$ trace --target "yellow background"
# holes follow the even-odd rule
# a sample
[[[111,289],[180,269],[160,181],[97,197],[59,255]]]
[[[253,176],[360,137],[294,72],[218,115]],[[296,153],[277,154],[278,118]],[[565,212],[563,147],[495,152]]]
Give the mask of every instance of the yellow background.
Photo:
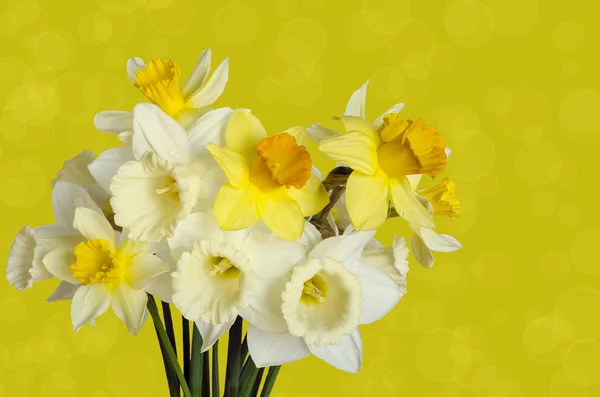
[[[461,220],[439,222],[440,230],[458,237],[465,247],[457,253],[436,255],[435,267],[428,271],[411,261],[408,293],[393,312],[379,323],[363,327],[364,363],[360,375],[345,374],[312,357],[284,367],[272,397],[363,396],[472,396],[511,397],[528,396],[579,397],[600,395],[600,287],[597,162],[600,137],[599,44],[598,6],[593,1],[492,0],[424,1],[411,0],[337,1],[327,0],[231,1],[157,0],[36,1],[2,0],[0,11],[0,187],[1,220],[0,249],[5,260],[14,235],[24,224],[35,226],[51,223],[50,181],[64,161],[86,148],[98,152],[117,144],[116,137],[96,131],[91,122],[96,111],[129,108],[143,98],[126,77],[125,62],[129,56],[173,58],[181,67],[183,77],[190,73],[202,49],[212,47],[214,63],[231,56],[230,83],[216,105],[251,108],[273,134],[292,125],[308,125],[318,121],[334,126],[330,115],[341,114],[351,93],[370,77],[367,112],[371,120],[395,102],[407,103],[403,114],[412,118],[422,116],[438,127],[453,151],[446,174],[456,179],[463,209]],[[46,281],[19,293],[3,279],[0,283],[0,396],[124,396],[165,396],[167,392],[159,351],[151,324],[146,324],[139,337],[131,337],[111,313],[74,335],[70,326],[69,303],[45,303],[56,282]],[[400,220],[392,220],[378,233],[383,243],[390,243],[394,231],[410,238]],[[316,162],[327,172],[333,163],[315,153]]]

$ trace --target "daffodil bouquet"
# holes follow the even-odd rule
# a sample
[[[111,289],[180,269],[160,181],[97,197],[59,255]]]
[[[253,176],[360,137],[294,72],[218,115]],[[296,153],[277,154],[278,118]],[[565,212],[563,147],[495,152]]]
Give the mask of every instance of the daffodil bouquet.
[[[211,51],[205,50],[185,84],[180,84],[180,69],[173,61],[130,58],[127,64],[128,77],[150,102],[137,104],[132,111],[104,111],[94,118],[96,129],[117,134],[123,144],[97,156],[87,150],[65,163],[53,183],[52,201],[55,224],[20,229],[11,248],[6,277],[17,289],[27,289],[40,280],[56,278],[61,282],[47,301],[71,300],[71,317],[75,331],[111,309],[133,335],[137,334],[150,313],[159,340],[171,396],[227,396],[269,396],[281,365],[312,354],[343,371],[358,372],[363,358],[359,325],[378,321],[394,308],[406,291],[409,252],[404,238],[396,237],[391,247],[382,246],[373,236],[388,217],[403,217],[412,228],[411,247],[416,260],[427,268],[433,265],[432,251],[452,251],[462,247],[455,238],[435,232],[435,216],[458,217],[460,207],[452,181],[446,178],[428,190],[418,189],[421,175],[434,177],[444,170],[450,152],[438,130],[419,119],[412,121],[401,118],[402,103],[392,106],[373,122],[365,119],[366,84],[353,93],[340,120],[341,132],[315,124],[269,135],[255,114],[246,109],[208,108],[222,93],[228,80],[228,59],[221,63],[211,75]],[[313,164],[307,146],[308,138],[317,142],[319,150],[339,163],[325,178]],[[177,357],[171,305],[181,312],[183,325],[183,357]],[[219,385],[218,340],[228,333],[225,386]]]

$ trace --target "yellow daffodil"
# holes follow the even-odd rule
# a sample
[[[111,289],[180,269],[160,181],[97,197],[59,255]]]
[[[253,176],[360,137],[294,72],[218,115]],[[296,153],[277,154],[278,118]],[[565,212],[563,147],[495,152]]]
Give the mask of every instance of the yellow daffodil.
[[[239,230],[250,226],[261,220],[279,237],[289,240],[297,240],[302,234],[305,222],[304,217],[316,214],[328,203],[328,196],[318,177],[311,172],[312,164],[310,155],[304,146],[298,144],[293,136],[284,132],[269,138],[259,120],[247,110],[237,110],[230,116],[226,132],[226,147],[209,144],[207,148],[228,178],[228,183],[222,186],[217,196],[214,211],[216,220],[223,230]]]
[[[332,136],[320,142],[319,149],[334,159],[354,169],[348,180],[346,191],[346,203],[351,221],[356,230],[371,230],[377,228],[386,220],[390,201],[401,216],[410,222],[431,228],[435,226],[431,215],[421,203],[411,187],[407,176],[415,174],[425,174],[433,177],[443,170],[446,163],[445,142],[435,127],[427,125],[423,119],[413,121],[401,119],[397,112],[384,115],[382,125],[377,130],[371,123],[360,117],[354,116],[341,116],[347,133]]]

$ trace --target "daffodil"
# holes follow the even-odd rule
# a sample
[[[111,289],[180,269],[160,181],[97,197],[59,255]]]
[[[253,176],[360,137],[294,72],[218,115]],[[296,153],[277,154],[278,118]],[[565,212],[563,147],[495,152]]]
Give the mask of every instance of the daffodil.
[[[111,204],[115,214],[115,223],[129,230],[129,234],[132,239],[158,243],[165,236],[171,236],[177,224],[188,216],[197,204],[206,198],[211,203],[224,180],[224,176],[205,148],[208,142],[222,142],[224,135],[224,128],[219,128],[219,123],[225,124],[226,118],[221,116],[231,113],[216,110],[206,114],[196,122],[190,131],[186,131],[182,126],[155,105],[149,104],[138,104],[134,110],[134,130],[132,146],[132,160],[123,163],[124,158],[117,153],[113,152],[103,156],[90,165],[90,169],[99,182],[112,193]]]
[[[222,93],[228,80],[229,59],[225,59],[215,70],[209,78],[211,65],[211,49],[206,49],[202,53],[193,72],[184,84],[180,83],[180,67],[171,60],[160,59],[152,60],[146,63],[140,58],[134,57],[130,58],[127,63],[127,74],[136,87],[153,103],[160,107],[163,111],[181,123],[185,128],[189,128],[196,120],[206,112],[205,108],[215,102]],[[93,120],[97,129],[106,132],[119,134],[119,138],[126,143],[131,143],[133,128],[133,116],[131,112],[111,110],[98,113]]]
[[[223,230],[240,230],[255,224],[260,219],[279,237],[290,240],[297,240],[302,234],[306,217],[316,214],[328,203],[328,196],[318,177],[312,173],[312,163],[310,155],[304,146],[298,144],[295,137],[286,132],[268,137],[260,121],[247,110],[237,110],[230,117],[226,132],[226,148],[210,143],[207,148],[227,176],[228,182],[222,186],[216,198],[214,210],[216,219]]]
[[[282,329],[277,322],[250,325],[248,331],[248,347],[254,361],[259,367],[283,364],[313,354],[340,369],[351,372],[358,372],[362,361],[362,342],[358,328],[359,324],[371,323],[378,320],[392,310],[405,292],[405,278],[408,267],[406,260],[407,248],[402,241],[397,241],[395,249],[396,255],[391,251],[372,252],[365,247],[372,241],[374,232],[355,232],[349,229],[344,235],[328,238],[312,245],[306,260],[283,277],[285,284],[280,300],[276,300],[278,283],[273,283],[260,294],[270,297],[270,304],[262,306],[262,313],[270,313],[270,317],[276,317],[278,309],[287,329]],[[393,278],[385,273],[390,265],[400,273]],[[313,240],[320,240],[320,235],[314,235]]]
[[[410,224],[414,233],[411,239],[411,247],[414,255],[418,262],[426,268],[430,268],[434,262],[432,251],[439,252],[450,252],[458,250],[463,246],[452,236],[445,234],[439,234],[429,228],[423,227],[417,224]],[[434,216],[438,216],[456,218],[460,216],[460,203],[456,192],[454,183],[448,178],[444,178],[441,183],[429,189],[417,193],[426,200],[428,209]]]
[[[320,141],[319,150],[336,160],[353,169],[346,186],[346,203],[353,226],[358,230],[373,230],[382,224],[387,218],[391,202],[398,213],[409,222],[432,228],[435,224],[431,216],[421,204],[411,188],[407,176],[415,174],[425,174],[433,177],[443,170],[446,163],[445,142],[435,127],[427,125],[423,119],[413,121],[401,119],[398,113],[388,113],[383,116],[381,125],[377,119],[377,127],[360,116],[345,116],[339,117],[344,124],[346,133],[334,135]],[[364,113],[364,105],[360,112]]]
[[[179,224],[173,236],[167,240],[174,256],[178,259],[176,271],[172,273],[173,283],[173,303],[187,319],[195,322],[203,338],[203,352],[211,347],[218,338],[230,328],[239,314],[251,321],[257,317],[254,299],[254,294],[261,289],[266,280],[282,276],[305,255],[305,247],[302,243],[283,240],[273,235],[270,231],[260,224],[238,231],[222,231],[213,216],[209,213],[199,212],[191,215]]]
[[[71,315],[74,329],[78,330],[86,323],[92,321],[111,307],[115,313],[126,325],[130,333],[137,334],[145,318],[147,294],[144,288],[151,279],[167,271],[169,266],[149,251],[149,244],[131,240],[115,231],[101,212],[93,208],[77,206],[73,218],[73,228],[79,233],[64,241],[64,245],[47,253],[42,260],[49,272],[65,283],[70,284],[72,295]]]

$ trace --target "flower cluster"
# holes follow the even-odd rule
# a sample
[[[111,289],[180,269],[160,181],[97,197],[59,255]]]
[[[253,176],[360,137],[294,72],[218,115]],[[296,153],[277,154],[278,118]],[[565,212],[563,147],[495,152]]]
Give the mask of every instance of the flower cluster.
[[[194,321],[203,339],[202,352],[210,348],[240,317],[248,322],[247,342],[250,355],[258,367],[280,365],[312,354],[344,371],[357,372],[362,364],[362,345],[358,325],[375,322],[391,311],[405,293],[409,250],[403,238],[397,238],[387,248],[374,239],[375,231],[391,216],[405,219],[414,233],[409,244],[417,261],[427,268],[433,265],[432,251],[449,252],[461,247],[455,238],[435,232],[435,217],[458,217],[460,207],[453,182],[446,178],[427,190],[418,189],[422,175],[435,177],[444,170],[450,152],[438,130],[421,119],[401,119],[402,103],[392,106],[373,122],[365,118],[366,83],[352,95],[340,120],[341,132],[315,124],[307,128],[295,127],[273,134],[267,132],[258,118],[248,109],[210,108],[223,91],[228,79],[228,59],[221,63],[211,75],[211,51],[205,50],[185,84],[180,83],[180,69],[173,61],[131,58],[126,65],[130,80],[151,101],[137,104],[132,111],[104,111],[95,116],[94,125],[101,131],[117,134],[123,144],[96,156],[87,150],[65,163],[53,183],[52,201],[55,224],[20,229],[11,248],[6,273],[10,283],[22,290],[43,279],[57,278],[60,282],[48,301],[71,300],[72,323],[75,330],[111,309],[135,335],[145,322],[149,294],[174,305],[187,320]],[[339,163],[325,178],[315,166],[307,147],[309,138],[318,143],[318,149]]]

